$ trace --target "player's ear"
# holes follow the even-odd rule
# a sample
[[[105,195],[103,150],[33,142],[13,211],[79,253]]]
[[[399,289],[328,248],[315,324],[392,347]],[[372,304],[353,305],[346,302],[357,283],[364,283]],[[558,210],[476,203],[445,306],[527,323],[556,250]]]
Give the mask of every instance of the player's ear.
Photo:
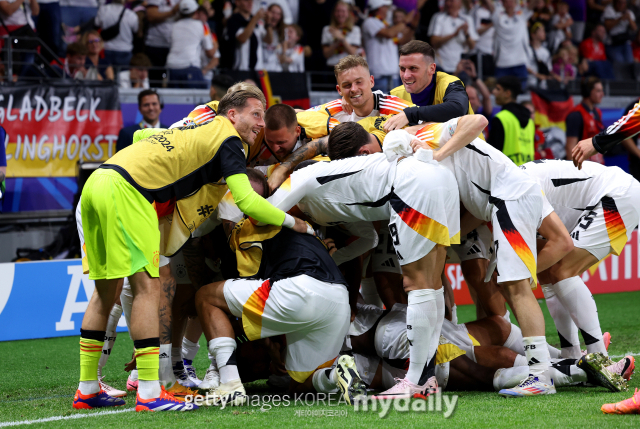
[[[338,93],[342,96],[343,96],[340,86],[341,85],[336,85],[336,89]]]
[[[299,124],[296,128],[296,138],[298,138],[300,136],[301,132],[301,127]]]
[[[370,84],[371,88],[373,88],[375,84],[374,83],[374,76],[372,75],[370,75]]]
[[[358,151],[358,155],[368,155],[372,153],[370,152],[369,148],[365,145],[361,147],[360,148]]]

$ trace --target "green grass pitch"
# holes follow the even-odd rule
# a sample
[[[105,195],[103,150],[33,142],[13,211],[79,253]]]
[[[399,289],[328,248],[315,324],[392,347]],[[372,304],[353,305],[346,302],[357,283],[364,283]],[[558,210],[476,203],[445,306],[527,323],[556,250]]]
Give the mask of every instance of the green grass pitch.
[[[8,342],[0,343],[0,428],[20,422],[30,423],[29,427],[85,427],[138,428],[148,424],[152,427],[225,427],[238,428],[333,427],[338,428],[401,427],[440,427],[451,426],[463,428],[478,427],[504,428],[523,427],[601,428],[610,427],[640,427],[640,415],[603,415],[600,410],[601,404],[627,399],[640,384],[636,376],[630,381],[630,392],[611,393],[602,388],[560,388],[554,396],[513,399],[502,398],[493,392],[459,392],[456,411],[446,420],[442,413],[392,411],[382,420],[375,411],[359,412],[344,404],[278,407],[266,411],[250,406],[222,409],[211,407],[188,413],[132,413],[135,397],[130,394],[126,406],[115,409],[118,413],[95,416],[99,410],[83,411],[72,410],[71,405],[79,374],[78,336],[62,338]],[[608,353],[616,360],[627,354],[634,354],[640,359],[640,322],[635,317],[640,306],[640,291],[596,296],[602,330],[611,332],[613,340]],[[127,376],[123,369],[131,354],[132,343],[127,334],[120,334],[105,370],[107,383],[124,390]],[[549,342],[557,346],[559,342],[553,323],[543,301],[542,306],[546,320],[546,332]],[[194,362],[202,377],[208,365],[205,341]],[[266,395],[275,393],[261,381],[247,385],[248,394]],[[475,309],[471,306],[459,307],[458,314],[461,322],[472,320]],[[44,422],[32,422],[39,419],[52,419]],[[312,415],[306,416],[308,410]]]

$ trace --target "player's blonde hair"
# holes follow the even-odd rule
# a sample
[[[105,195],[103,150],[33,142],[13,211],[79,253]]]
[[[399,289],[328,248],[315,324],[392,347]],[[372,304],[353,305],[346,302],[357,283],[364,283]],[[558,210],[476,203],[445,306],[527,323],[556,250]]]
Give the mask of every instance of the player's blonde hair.
[[[231,93],[237,91],[250,89],[254,88],[258,88],[253,84],[242,81],[238,82],[237,82],[228,88],[227,93]]]
[[[356,67],[360,66],[364,68],[369,72],[369,67],[367,61],[363,57],[356,55],[348,55],[340,60],[334,67],[334,73],[337,80],[339,75],[339,74]]]
[[[261,90],[253,85],[244,83],[242,89],[239,89],[232,92],[231,89],[239,84],[232,86],[225,96],[220,101],[218,108],[218,115],[225,116],[232,109],[243,109],[246,105],[248,99],[256,99],[260,101],[265,109],[266,107],[266,100],[264,95]]]

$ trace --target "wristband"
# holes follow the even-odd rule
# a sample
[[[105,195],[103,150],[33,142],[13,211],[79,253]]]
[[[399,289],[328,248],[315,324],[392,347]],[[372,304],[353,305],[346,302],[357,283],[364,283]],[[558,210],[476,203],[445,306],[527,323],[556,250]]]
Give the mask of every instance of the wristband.
[[[292,216],[286,213],[285,214],[285,218],[282,224],[283,227],[286,227],[290,229],[294,228],[295,224],[295,218]]]

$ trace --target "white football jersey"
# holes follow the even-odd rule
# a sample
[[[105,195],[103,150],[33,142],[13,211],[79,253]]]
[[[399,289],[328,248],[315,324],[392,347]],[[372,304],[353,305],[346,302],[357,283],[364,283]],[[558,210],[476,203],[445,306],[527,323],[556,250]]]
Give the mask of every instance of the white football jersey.
[[[319,162],[294,172],[267,201],[286,212],[295,205],[317,224],[328,226],[363,220],[367,221],[388,220],[390,215],[389,201],[397,163],[387,161],[385,154],[380,153],[367,156],[360,156],[328,162]]]
[[[523,171],[538,182],[542,188],[547,199],[566,227],[570,232],[574,229],[585,210],[592,210],[604,196],[614,197],[618,194],[624,194],[634,180],[632,176],[617,167],[607,167],[598,163],[588,161],[584,162],[581,170],[574,166],[572,161],[556,160],[538,160],[524,164],[520,167]]]
[[[492,197],[507,201],[517,199],[526,193],[532,187],[538,187],[537,182],[525,174],[505,155],[481,139],[477,138],[469,144],[444,160],[440,163],[453,172],[458,183],[461,201],[469,212],[477,218],[486,221],[490,221],[493,204],[489,198]],[[448,142],[457,128],[458,118],[454,118],[444,123],[428,123],[416,133],[416,137],[425,142],[435,151]]]
[[[374,105],[373,110],[366,116],[362,117],[357,115],[354,110],[350,115],[342,109],[342,98],[334,100],[325,104],[313,107],[309,110],[326,112],[330,117],[337,119],[340,122],[356,122],[368,117],[375,117],[383,115],[394,115],[402,112],[405,108],[413,106],[413,104],[396,96],[385,94],[379,90],[373,91]]]

